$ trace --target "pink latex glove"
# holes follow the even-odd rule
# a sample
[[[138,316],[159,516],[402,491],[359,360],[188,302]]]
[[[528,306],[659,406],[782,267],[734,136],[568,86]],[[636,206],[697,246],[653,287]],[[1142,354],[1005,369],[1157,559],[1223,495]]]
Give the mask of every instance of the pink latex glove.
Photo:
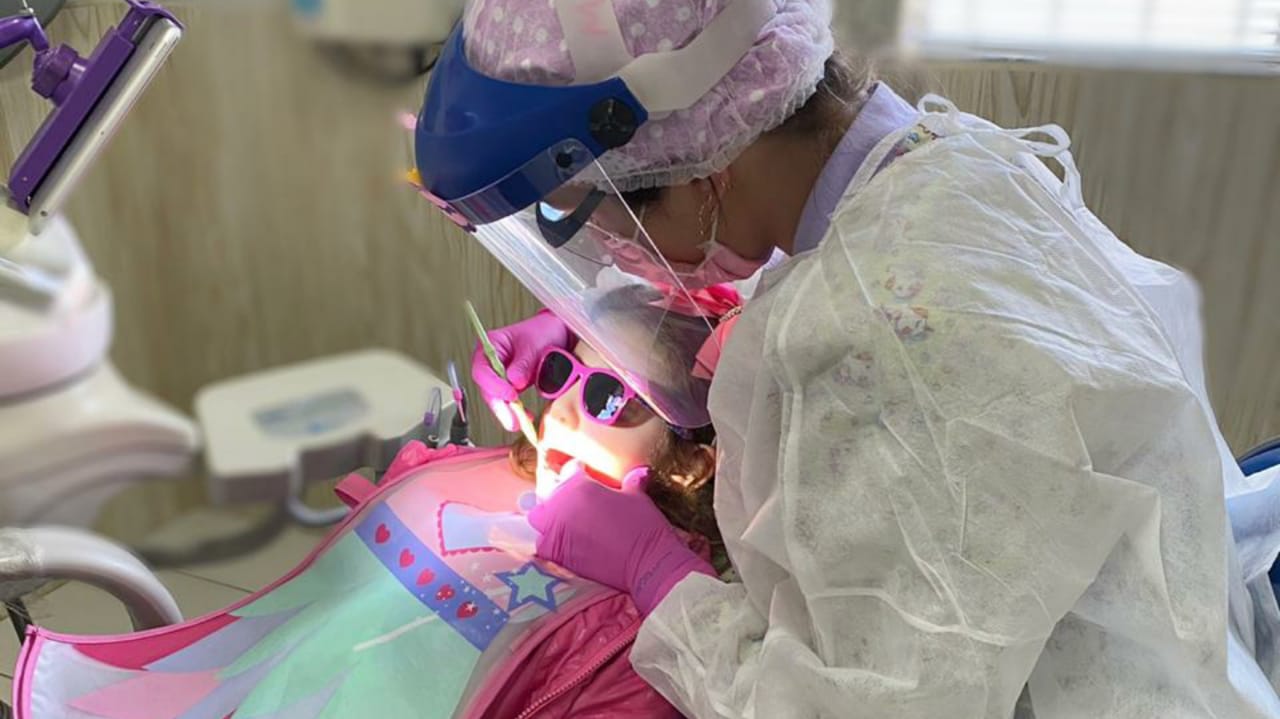
[[[509,382],[502,380],[492,369],[478,341],[472,358],[472,375],[485,401],[501,425],[509,432],[517,431],[518,423],[508,405],[533,383],[539,362],[546,349],[554,347],[569,349],[572,337],[568,326],[548,310],[544,310],[527,319],[509,326],[488,332],[488,336],[499,358],[506,370]]]
[[[546,501],[537,505],[529,514],[529,522],[541,535],[537,544],[537,554],[583,577],[628,593],[642,614],[648,615],[681,579],[695,572],[716,576],[710,563],[691,549],[644,491],[649,472],[648,468],[635,469],[624,479],[622,491],[613,490],[589,478],[576,462],[570,462],[561,475],[568,477]]]

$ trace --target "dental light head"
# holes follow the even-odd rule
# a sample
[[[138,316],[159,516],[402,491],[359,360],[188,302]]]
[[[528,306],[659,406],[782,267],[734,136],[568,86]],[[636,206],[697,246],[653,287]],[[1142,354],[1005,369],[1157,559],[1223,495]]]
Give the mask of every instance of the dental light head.
[[[9,217],[0,240],[0,252],[21,241],[26,233],[12,233],[14,211],[29,218],[29,233],[36,236],[60,209],[116,131],[122,121],[172,51],[183,32],[182,26],[168,10],[146,0],[127,0],[128,11],[116,27],[111,28],[89,57],[82,57],[71,46],[51,46],[36,12],[25,4],[19,14],[0,18],[0,50],[26,42],[34,52],[32,90],[55,106],[13,166],[4,189]]]

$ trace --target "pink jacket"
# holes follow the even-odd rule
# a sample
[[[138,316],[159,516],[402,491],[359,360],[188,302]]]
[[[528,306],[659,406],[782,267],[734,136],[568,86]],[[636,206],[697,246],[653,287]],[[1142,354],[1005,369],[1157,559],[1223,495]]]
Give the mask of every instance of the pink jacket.
[[[633,671],[629,659],[629,651],[643,619],[627,595],[618,594],[588,608],[560,626],[523,663],[502,677],[493,677],[489,680],[502,683],[497,697],[480,716],[484,719],[555,719],[571,717],[585,719],[678,718],[679,713]]]
[[[481,709],[467,713],[469,719],[679,719],[681,714],[631,668],[629,651],[644,619],[628,595],[614,591],[609,596],[582,609],[556,627],[528,653],[503,664],[487,678],[482,693],[492,697]],[[469,452],[453,446],[431,451],[419,444],[406,445],[387,472],[389,485],[412,468]]]

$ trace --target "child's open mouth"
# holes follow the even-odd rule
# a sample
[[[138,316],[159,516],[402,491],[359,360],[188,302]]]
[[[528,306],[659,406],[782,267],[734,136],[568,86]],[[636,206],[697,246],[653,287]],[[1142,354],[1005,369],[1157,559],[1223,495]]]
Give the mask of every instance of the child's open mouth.
[[[548,448],[544,450],[542,462],[544,469],[555,475],[559,476],[561,472],[568,463],[575,460],[579,462],[585,474],[599,483],[611,488],[618,489],[622,486],[619,481],[596,469],[585,462],[563,451]]]
[[[567,463],[573,459],[572,456],[558,450],[549,449],[544,452],[543,464],[545,468],[551,472],[558,475]]]

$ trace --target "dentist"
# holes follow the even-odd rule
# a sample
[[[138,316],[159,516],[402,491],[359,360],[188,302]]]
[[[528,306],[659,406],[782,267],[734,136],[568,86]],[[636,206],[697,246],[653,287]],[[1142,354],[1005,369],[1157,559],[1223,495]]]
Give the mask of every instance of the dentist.
[[[915,109],[832,47],[829,7],[821,0],[473,0],[436,67],[415,132],[422,194],[482,242],[550,311],[493,333],[511,383],[477,362],[473,374],[498,410],[532,382],[535,363],[547,347],[587,339],[665,420],[679,428],[715,424],[720,459],[714,508],[738,577],[725,582],[685,548],[642,492],[607,490],[575,476],[534,512],[544,557],[627,591],[648,614],[631,659],[640,673],[690,717],[1119,718],[1280,717],[1274,644],[1280,617],[1264,573],[1242,568],[1226,522],[1223,497],[1245,486],[1205,397],[1196,287],[1185,275],[1126,248],[1084,205],[1067,137],[1058,127],[1004,130],[932,97]],[[691,360],[692,382],[654,381],[643,331],[617,334],[598,319],[600,304],[630,284],[649,288],[652,303],[684,316],[703,287],[749,278],[784,254],[728,333],[709,324],[689,357],[720,353],[714,370]],[[1064,167],[1061,183],[1042,160]]]

